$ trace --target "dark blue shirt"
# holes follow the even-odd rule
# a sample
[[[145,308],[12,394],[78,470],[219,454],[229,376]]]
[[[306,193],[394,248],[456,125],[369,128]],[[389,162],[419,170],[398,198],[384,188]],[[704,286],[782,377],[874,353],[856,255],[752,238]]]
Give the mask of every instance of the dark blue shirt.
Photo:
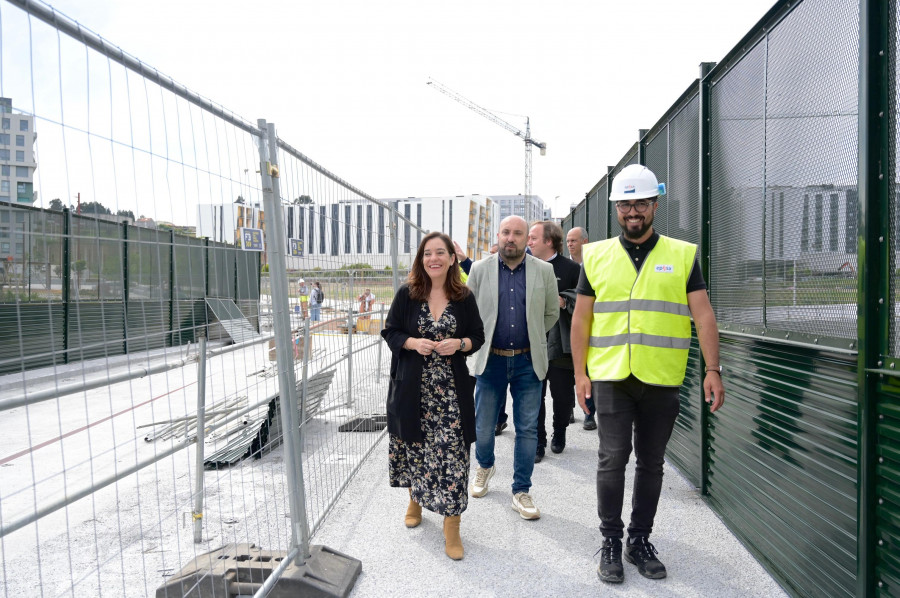
[[[528,335],[526,307],[526,284],[525,259],[514,270],[510,270],[502,259],[498,259],[499,264],[498,285],[498,314],[497,321],[491,344],[494,348],[503,349],[521,349],[530,347]]]

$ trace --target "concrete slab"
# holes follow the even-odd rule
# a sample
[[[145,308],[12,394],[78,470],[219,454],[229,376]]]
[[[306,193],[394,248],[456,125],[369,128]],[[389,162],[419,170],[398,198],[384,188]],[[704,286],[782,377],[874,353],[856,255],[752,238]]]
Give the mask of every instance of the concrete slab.
[[[604,584],[596,577],[597,552],[601,542],[596,511],[595,479],[597,431],[583,431],[580,419],[569,427],[566,450],[557,456],[548,450],[544,461],[534,467],[532,494],[543,515],[538,521],[525,521],[511,507],[512,457],[514,434],[511,426],[496,441],[496,474],[492,480],[490,493],[479,499],[471,498],[460,528],[466,555],[462,561],[452,561],[443,553],[442,518],[425,510],[421,526],[410,530],[402,523],[408,498],[406,490],[388,487],[386,438],[374,451],[312,540],[363,561],[362,572],[351,595],[357,598],[400,596],[571,596],[601,593],[635,597],[650,596],[760,596],[775,597],[788,596],[706,505],[699,493],[667,463],[655,531],[651,538],[668,570],[667,579],[651,581],[640,576],[635,567],[625,562],[625,583],[616,586]],[[633,473],[633,458],[628,471],[625,501],[627,517]]]

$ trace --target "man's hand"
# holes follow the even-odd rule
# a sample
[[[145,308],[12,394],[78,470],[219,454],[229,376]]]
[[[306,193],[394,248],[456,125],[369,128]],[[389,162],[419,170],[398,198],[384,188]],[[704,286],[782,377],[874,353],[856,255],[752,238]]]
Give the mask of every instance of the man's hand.
[[[712,371],[706,373],[703,384],[706,403],[710,403],[710,412],[715,412],[724,404],[725,391],[720,372]]]
[[[588,376],[584,374],[576,374],[575,377],[576,395],[578,403],[586,415],[590,413],[590,412],[585,401],[591,397],[591,382]]]
[[[467,256],[458,243],[455,240],[453,243],[455,250],[457,258],[460,262],[467,260]]]

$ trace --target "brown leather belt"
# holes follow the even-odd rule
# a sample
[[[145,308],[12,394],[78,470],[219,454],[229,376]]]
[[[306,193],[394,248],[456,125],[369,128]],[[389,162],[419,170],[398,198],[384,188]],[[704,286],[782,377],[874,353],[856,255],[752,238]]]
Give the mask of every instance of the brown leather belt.
[[[530,351],[530,348],[514,349],[501,349],[493,347],[490,347],[490,352],[496,355],[507,357],[510,357],[525,353]]]

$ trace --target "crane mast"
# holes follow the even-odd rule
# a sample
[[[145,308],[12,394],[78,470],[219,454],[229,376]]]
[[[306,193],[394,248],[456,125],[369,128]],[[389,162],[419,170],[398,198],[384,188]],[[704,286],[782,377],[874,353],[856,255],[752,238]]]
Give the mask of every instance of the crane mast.
[[[429,79],[427,83],[435,89],[485,118],[524,140],[525,146],[525,193],[526,205],[530,205],[532,184],[532,146],[539,147],[541,156],[546,154],[546,143],[531,138],[530,127],[530,118],[526,116],[526,128],[524,132],[520,129],[475,103],[433,79]]]

